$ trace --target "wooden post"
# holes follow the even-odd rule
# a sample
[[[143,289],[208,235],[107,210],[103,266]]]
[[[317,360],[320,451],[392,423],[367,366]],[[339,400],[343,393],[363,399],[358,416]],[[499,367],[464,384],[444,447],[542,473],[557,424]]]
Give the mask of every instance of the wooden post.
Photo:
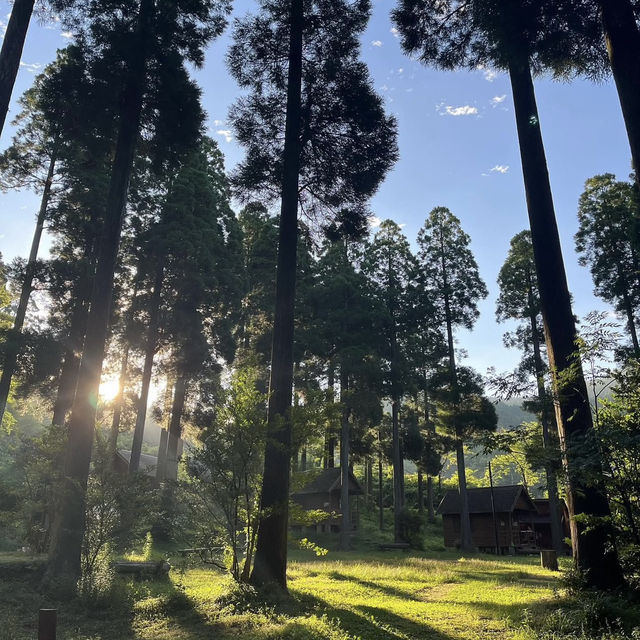
[[[542,567],[553,571],[557,571],[559,570],[557,558],[557,554],[556,550],[540,550],[541,564]]]
[[[38,640],[56,640],[57,614],[57,609],[39,609],[38,632]]]

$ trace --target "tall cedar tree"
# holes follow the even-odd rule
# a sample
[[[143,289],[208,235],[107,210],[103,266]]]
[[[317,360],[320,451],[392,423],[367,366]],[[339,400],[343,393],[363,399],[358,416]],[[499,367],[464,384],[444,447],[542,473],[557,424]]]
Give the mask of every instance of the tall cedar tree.
[[[436,207],[430,213],[418,234],[418,286],[437,304],[437,317],[446,331],[448,368],[452,407],[452,431],[456,440],[455,444],[458,473],[458,481],[461,503],[461,548],[467,551],[473,548],[471,536],[464,456],[464,437],[466,425],[462,424],[462,417],[458,420],[455,413],[458,400],[458,374],[456,364],[454,340],[454,328],[459,327],[472,328],[478,316],[477,302],[488,295],[486,287],[479,275],[477,263],[470,249],[470,238],[462,229],[459,220],[446,207]]]
[[[569,21],[580,15],[561,3],[555,11],[549,11],[547,3],[530,0],[500,0],[464,2],[460,0],[401,0],[393,15],[402,35],[403,48],[409,53],[417,54],[422,61],[444,69],[469,68],[487,65],[507,70],[510,75],[534,253],[544,322],[548,356],[557,397],[556,414],[569,480],[568,500],[575,560],[591,585],[608,588],[622,584],[623,580],[609,524],[610,511],[603,485],[602,468],[581,366],[573,366],[573,380],[559,388],[558,379],[574,364],[576,331],[562,255],[531,73],[544,67],[545,57],[557,54],[558,47],[567,47],[565,33]]]
[[[312,297],[315,316],[312,323],[317,333],[316,345],[318,356],[324,360],[330,352],[332,362],[339,370],[341,415],[340,426],[341,514],[340,548],[345,551],[349,548],[352,524],[350,519],[349,472],[351,461],[352,435],[358,419],[365,422],[374,422],[381,403],[374,392],[372,383],[379,365],[376,349],[380,326],[381,310],[376,308],[376,301],[368,295],[366,278],[363,273],[356,271],[350,238],[343,237],[326,243],[317,267],[318,276]],[[365,406],[369,415],[362,415]]]
[[[35,0],[15,0],[13,4],[0,52],[0,136],[3,130],[16,77],[19,69],[22,53],[27,32],[33,11]]]
[[[397,224],[390,220],[384,220],[372,241],[365,247],[362,263],[362,269],[369,281],[370,288],[384,314],[382,335],[383,339],[383,358],[388,363],[385,371],[387,394],[391,401],[394,526],[394,537],[397,542],[403,541],[401,514],[404,504],[404,473],[400,427],[400,413],[408,367],[405,338],[410,332],[409,324],[412,319],[409,290],[412,276],[416,272],[415,259],[411,252],[408,241]]]
[[[239,197],[260,196],[266,204],[280,198],[280,221],[268,420],[269,424],[261,500],[261,513],[252,582],[257,585],[274,582],[286,590],[287,536],[291,435],[290,411],[292,398],[294,320],[298,214],[299,202],[308,213],[327,214],[346,203],[364,212],[364,203],[374,192],[396,157],[394,119],[385,116],[380,98],[373,92],[366,67],[359,61],[359,35],[366,26],[370,9],[368,1],[323,3],[301,0],[266,0],[261,3],[261,13],[237,22],[228,62],[233,76],[249,94],[238,101],[229,114],[239,142],[247,148],[247,156],[236,172],[235,183]]]
[[[433,498],[433,477],[439,474],[442,465],[439,450],[443,447],[435,431],[431,392],[431,377],[437,370],[442,360],[447,357],[448,349],[444,324],[438,302],[433,290],[421,286],[420,266],[417,264],[410,293],[413,318],[410,324],[412,330],[408,336],[407,349],[413,382],[414,394],[414,415],[410,416],[408,423],[412,428],[413,456],[408,458],[416,462],[418,469],[418,478],[419,508],[423,509],[423,473],[427,474],[427,503],[429,520],[433,521],[435,517]]]
[[[495,314],[499,322],[511,319],[522,321],[515,333],[505,334],[505,345],[516,346],[524,352],[520,367],[525,378],[535,377],[540,410],[539,414],[543,436],[543,446],[551,451],[555,441],[552,435],[551,427],[556,428],[551,411],[551,402],[544,382],[548,369],[544,359],[543,346],[544,336],[534,258],[530,232],[524,230],[512,238],[508,255],[498,275],[499,295]],[[549,456],[545,469],[550,509],[552,545],[559,554],[563,548],[563,538],[560,517],[556,471]]]
[[[633,184],[616,180],[613,174],[596,175],[586,181],[584,191],[580,197],[578,211],[579,229],[575,236],[576,247],[581,265],[590,267],[596,294],[613,305],[617,311],[625,315],[635,356],[640,358],[640,346],[637,332],[638,314],[640,310],[640,242],[634,220],[639,204]]]
[[[11,144],[0,156],[0,186],[3,190],[29,188],[39,193],[41,197],[30,252],[21,285],[21,291],[12,330],[5,345],[0,382],[0,423],[5,409],[9,391],[20,353],[20,335],[22,331],[37,269],[37,256],[50,202],[61,142],[61,123],[65,115],[63,99],[73,91],[78,80],[78,66],[69,61],[66,52],[60,52],[57,61],[47,67],[43,73],[36,77],[34,84],[20,99],[21,110],[14,122],[18,127]]]
[[[240,228],[229,204],[229,196],[222,155],[214,141],[205,137],[198,148],[193,152],[176,178],[165,207],[161,235],[165,243],[163,287],[165,291],[167,310],[165,333],[173,351],[171,364],[176,383],[168,436],[166,462],[167,478],[176,480],[178,443],[182,432],[182,419],[188,395],[194,382],[216,378],[220,360],[231,362],[235,352],[234,329],[237,324],[240,288]]]
[[[130,3],[96,0],[83,5],[77,18],[84,30],[80,38],[93,44],[98,58],[108,60],[113,50],[122,47],[124,64],[117,139],[113,161],[86,333],[75,398],[70,419],[63,481],[52,531],[48,575],[67,575],[72,579],[80,573],[80,556],[85,525],[85,494],[91,456],[98,394],[109,317],[115,267],[124,212],[147,83],[147,67],[153,62],[164,68],[182,67],[184,59],[200,65],[203,58],[203,49],[207,42],[223,28],[227,5],[205,0],[195,3],[189,1],[155,5],[154,0],[141,0],[136,12],[131,11]]]

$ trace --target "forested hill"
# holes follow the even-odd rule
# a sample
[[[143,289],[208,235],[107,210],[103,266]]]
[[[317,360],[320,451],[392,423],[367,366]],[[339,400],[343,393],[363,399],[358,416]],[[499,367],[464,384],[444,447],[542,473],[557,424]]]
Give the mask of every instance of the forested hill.
[[[520,398],[516,398],[506,401],[499,400],[495,405],[498,419],[498,429],[507,429],[511,427],[519,425],[524,422],[534,421],[536,419],[535,415],[527,412],[522,409],[522,404],[523,400]]]

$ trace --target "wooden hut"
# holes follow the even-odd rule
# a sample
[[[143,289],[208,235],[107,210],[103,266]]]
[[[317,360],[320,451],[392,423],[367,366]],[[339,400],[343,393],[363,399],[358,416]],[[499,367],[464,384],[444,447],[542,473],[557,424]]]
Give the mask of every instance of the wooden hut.
[[[306,510],[322,510],[327,512],[327,518],[321,522],[312,526],[305,527],[306,531],[320,533],[339,533],[341,528],[341,513],[340,496],[342,483],[340,468],[329,468],[319,472],[313,469],[304,473],[309,475],[309,481],[291,495],[292,500]],[[349,471],[349,495],[355,497],[350,503],[352,530],[358,529],[359,513],[357,496],[363,495],[364,491],[352,472]],[[301,523],[292,521],[292,530],[302,531],[303,527]]]
[[[524,486],[519,485],[493,487],[493,505],[492,504],[492,489],[488,487],[468,489],[468,494],[472,541],[475,547],[482,551],[496,551],[496,529],[500,552],[532,551],[539,548],[532,519],[539,514],[537,508]],[[445,494],[437,510],[443,516],[444,543],[446,547],[460,547],[460,498],[458,490],[449,490]]]
[[[547,497],[540,499],[532,499],[535,505],[538,513],[530,518],[535,532],[537,545],[542,549],[552,549],[551,519],[549,501]],[[563,500],[559,500],[560,506],[560,521],[563,537],[566,539],[571,537],[569,522],[569,515],[567,505]],[[571,552],[571,547],[564,543],[564,548],[565,552]]]

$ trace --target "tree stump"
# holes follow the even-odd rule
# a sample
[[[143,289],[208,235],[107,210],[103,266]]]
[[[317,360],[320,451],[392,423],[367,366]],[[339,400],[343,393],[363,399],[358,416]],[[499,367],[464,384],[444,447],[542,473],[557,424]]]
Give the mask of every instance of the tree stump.
[[[559,567],[558,568],[557,552],[554,550],[544,550],[544,549],[540,551],[541,562],[541,566],[552,571],[558,571]]]

